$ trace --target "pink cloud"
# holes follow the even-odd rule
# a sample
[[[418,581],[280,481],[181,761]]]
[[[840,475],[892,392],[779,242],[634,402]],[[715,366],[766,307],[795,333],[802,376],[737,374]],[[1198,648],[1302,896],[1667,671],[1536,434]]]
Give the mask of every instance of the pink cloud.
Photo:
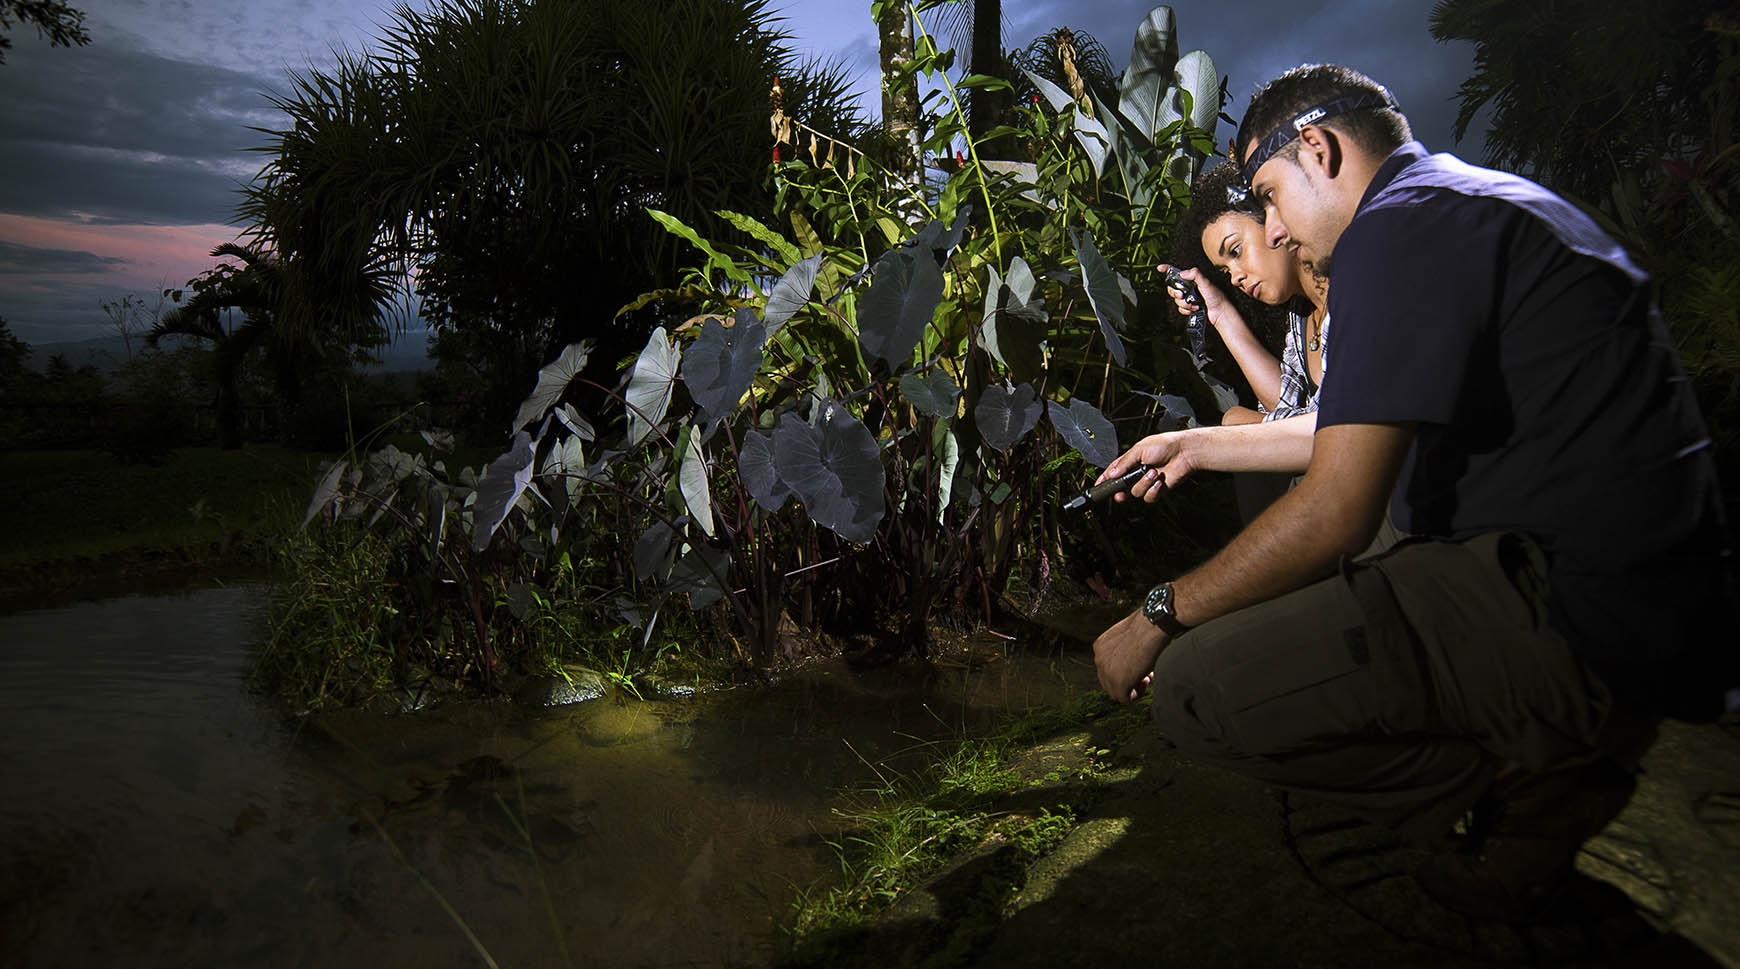
[[[37,248],[89,252],[101,257],[128,260],[111,271],[118,290],[132,289],[154,291],[164,288],[177,288],[216,263],[210,253],[214,246],[237,239],[237,227],[216,224],[172,226],[134,225],[104,225],[4,214],[0,214],[0,241]]]

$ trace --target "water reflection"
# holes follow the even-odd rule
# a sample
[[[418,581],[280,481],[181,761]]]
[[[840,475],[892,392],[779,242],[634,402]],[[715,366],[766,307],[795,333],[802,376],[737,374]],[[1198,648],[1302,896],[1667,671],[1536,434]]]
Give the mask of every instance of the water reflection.
[[[285,725],[246,695],[241,681],[249,643],[258,641],[263,590],[237,587],[159,598],[131,598],[0,618],[0,954],[17,965],[477,966],[481,947],[502,965],[728,965],[758,962],[795,888],[825,876],[834,863],[821,838],[839,826],[829,810],[832,792],[872,781],[870,764],[909,766],[928,740],[985,724],[1004,708],[1061,702],[1092,684],[1085,655],[1061,661],[1007,657],[990,647],[976,661],[915,679],[825,667],[781,685],[667,702],[623,703],[608,699],[558,711],[530,712],[500,704],[462,705],[395,719],[345,714]]]

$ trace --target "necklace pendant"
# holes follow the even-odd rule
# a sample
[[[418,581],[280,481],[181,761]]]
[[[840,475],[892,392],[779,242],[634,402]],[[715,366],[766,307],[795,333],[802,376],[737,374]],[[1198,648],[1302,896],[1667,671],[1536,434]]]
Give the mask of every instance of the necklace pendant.
[[[1318,337],[1312,337],[1307,344],[1307,350],[1313,352],[1319,351],[1320,341]]]

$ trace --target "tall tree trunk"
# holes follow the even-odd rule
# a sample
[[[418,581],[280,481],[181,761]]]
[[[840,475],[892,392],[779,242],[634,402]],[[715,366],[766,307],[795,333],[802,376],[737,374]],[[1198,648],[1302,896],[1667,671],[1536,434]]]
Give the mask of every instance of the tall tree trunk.
[[[972,0],[970,70],[974,73],[1002,76],[1007,73],[1004,69],[1002,46],[1002,0]],[[1007,104],[1007,92],[976,88],[969,91],[969,131],[975,142],[996,124]],[[1006,157],[995,152],[992,157]]]
[[[910,21],[911,11],[906,1],[886,5],[879,26],[880,61],[882,81],[882,111],[884,124],[898,148],[895,169],[909,179],[916,180],[919,173],[919,100],[917,78],[911,67],[914,51],[914,35]]]

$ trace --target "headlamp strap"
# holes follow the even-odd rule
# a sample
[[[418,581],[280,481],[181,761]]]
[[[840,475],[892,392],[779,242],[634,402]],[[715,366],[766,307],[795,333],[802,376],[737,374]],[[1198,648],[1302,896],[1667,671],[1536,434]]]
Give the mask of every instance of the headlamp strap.
[[[1352,111],[1371,108],[1399,109],[1394,100],[1385,93],[1360,91],[1353,94],[1330,100],[1309,108],[1274,129],[1262,140],[1240,169],[1247,187],[1253,179],[1255,172],[1279,150],[1298,136],[1304,127]]]

